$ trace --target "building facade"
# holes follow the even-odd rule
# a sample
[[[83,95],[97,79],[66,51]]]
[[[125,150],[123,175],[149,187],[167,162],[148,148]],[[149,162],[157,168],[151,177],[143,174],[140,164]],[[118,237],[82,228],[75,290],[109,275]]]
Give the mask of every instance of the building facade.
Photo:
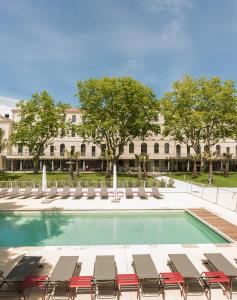
[[[190,156],[193,154],[193,150],[188,147],[184,144],[181,144],[171,138],[160,135],[157,136],[153,135],[144,141],[139,140],[135,140],[124,147],[124,151],[119,160],[117,169],[121,172],[132,172],[137,170],[138,164],[134,155],[145,154],[149,155],[149,161],[147,164],[148,171],[153,172],[182,171],[181,172],[192,170],[192,161]],[[45,162],[47,169],[53,171],[64,171],[68,170],[70,158],[68,158],[66,152],[80,152],[80,157],[79,162],[81,171],[104,171],[106,168],[106,162],[103,158],[101,150],[97,145],[90,143],[85,143],[82,138],[72,131],[67,136],[59,137],[55,138],[49,147],[45,149],[44,154],[40,159],[40,170]],[[27,148],[19,145],[5,148],[0,155],[7,158],[5,166],[8,171],[20,171],[33,170],[33,164],[32,157]],[[237,143],[231,139],[220,143],[213,148],[213,152],[216,152],[217,158],[214,163],[214,171],[221,171],[223,168],[223,161],[221,157],[223,153],[231,153],[233,158],[230,164],[230,170],[237,171]],[[4,130],[6,138],[9,138],[12,131],[13,122],[18,122],[21,117],[20,110],[16,108],[12,110],[12,117],[10,120],[9,115],[0,116],[0,127]],[[81,121],[81,111],[75,108],[71,108],[66,110],[66,121],[70,121],[74,124],[79,124]],[[203,145],[200,145],[200,152],[204,151]],[[201,169],[201,163],[198,162],[198,169]],[[163,121],[161,117],[160,122],[162,128]]]

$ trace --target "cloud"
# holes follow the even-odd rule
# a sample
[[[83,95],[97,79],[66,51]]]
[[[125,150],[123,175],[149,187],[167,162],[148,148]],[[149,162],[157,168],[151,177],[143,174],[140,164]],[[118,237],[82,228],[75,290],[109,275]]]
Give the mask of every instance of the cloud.
[[[182,9],[186,8],[190,8],[192,5],[192,1],[190,0],[144,0],[144,4],[146,8],[152,11],[159,11],[163,12],[169,10],[178,12]]]
[[[0,95],[0,113],[1,115],[10,114],[11,116],[11,109],[15,107],[16,107],[17,102],[21,101],[19,100],[21,99],[14,98],[3,96]]]

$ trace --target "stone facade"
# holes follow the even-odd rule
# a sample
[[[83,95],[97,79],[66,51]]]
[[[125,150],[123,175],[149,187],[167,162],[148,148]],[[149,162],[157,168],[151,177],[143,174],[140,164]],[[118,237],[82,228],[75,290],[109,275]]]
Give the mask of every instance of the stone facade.
[[[150,159],[147,167],[149,171],[154,172],[179,171],[188,171],[191,167],[192,163],[190,157],[193,152],[191,148],[189,151],[185,144],[181,144],[170,138],[159,135],[150,137],[145,141],[135,140],[129,145],[125,146],[124,152],[119,161],[118,169],[121,171],[135,171],[137,168],[137,163],[135,158],[135,154],[139,154],[143,152],[148,154]],[[83,139],[72,132],[67,136],[55,138],[50,146],[44,152],[44,156],[41,157],[40,164],[40,169],[44,161],[47,165],[48,170],[57,171],[68,169],[68,159],[65,154],[66,150],[71,151],[71,150],[80,152],[80,168],[85,171],[96,170],[105,170],[105,162],[101,156],[101,150],[97,145],[83,143]],[[6,168],[13,171],[20,170],[29,170],[33,169],[32,157],[26,147],[12,146],[1,153],[6,156]],[[231,165],[231,170],[237,170],[237,143],[232,140],[226,140],[225,142],[221,142],[212,150],[218,153],[220,158],[222,154],[227,152],[232,153],[233,158]],[[4,129],[6,138],[10,137],[13,122],[18,122],[21,117],[20,110],[16,108],[12,110],[12,118],[0,116],[0,127]],[[81,123],[81,114],[80,109],[72,108],[67,110],[66,121],[70,120],[76,124]],[[221,159],[217,159],[214,165],[214,170],[220,170],[223,168]],[[201,152],[205,151],[203,145],[201,145]],[[163,122],[161,117],[160,121],[161,127]]]

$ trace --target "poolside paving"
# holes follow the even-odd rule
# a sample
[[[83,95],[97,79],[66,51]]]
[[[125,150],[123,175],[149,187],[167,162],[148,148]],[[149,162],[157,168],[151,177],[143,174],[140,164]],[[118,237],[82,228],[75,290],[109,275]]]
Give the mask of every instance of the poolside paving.
[[[179,253],[184,253],[188,255],[200,273],[206,270],[201,261],[204,259],[203,253],[222,253],[237,267],[234,259],[237,258],[237,243],[229,244],[200,244],[190,245],[186,244],[162,245],[133,245],[99,246],[58,246],[32,247],[0,248],[0,268],[7,272],[12,261],[21,255],[43,255],[44,267],[38,270],[40,275],[46,275],[50,274],[60,255],[79,255],[79,260],[82,264],[81,275],[92,275],[96,255],[115,255],[118,271],[118,273],[133,273],[132,264],[132,254],[151,254],[158,272],[170,271],[167,265],[168,254]],[[102,200],[98,197],[94,200],[88,200],[84,198],[80,200],[75,200],[71,198],[63,200],[57,199],[49,203],[42,203],[42,199],[0,199],[0,210],[15,210],[19,211],[40,210],[68,210],[72,211],[79,210],[140,210],[148,209],[152,210],[157,209],[197,209],[202,208],[207,210],[228,222],[237,225],[236,213],[225,208],[218,206],[214,203],[208,202],[186,192],[185,185],[174,190],[164,189],[160,191],[164,194],[164,200],[158,200],[151,197],[147,200],[141,200],[136,197],[131,200],[121,198],[118,202],[114,202],[112,198],[106,200]],[[178,289],[166,292],[166,299],[181,299]],[[217,289],[212,292],[212,299],[217,300],[226,299],[221,290]],[[28,290],[28,299],[36,300],[41,299],[40,292]],[[136,300],[136,294],[127,292],[122,294],[121,300]],[[193,300],[200,299],[207,299],[203,296],[190,296],[187,298]],[[90,295],[80,295],[76,299],[89,300]],[[148,297],[151,299],[163,299],[160,295],[159,297]],[[237,294],[233,294],[233,299],[237,299]]]

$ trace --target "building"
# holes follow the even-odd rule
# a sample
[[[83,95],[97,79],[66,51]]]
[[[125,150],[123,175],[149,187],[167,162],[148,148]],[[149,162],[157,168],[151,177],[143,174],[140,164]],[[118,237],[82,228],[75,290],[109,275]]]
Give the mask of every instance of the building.
[[[124,151],[118,163],[118,170],[122,172],[129,172],[137,170],[137,162],[135,158],[135,154],[148,154],[150,159],[147,165],[148,171],[153,172],[182,171],[190,171],[192,163],[191,156],[193,151],[184,144],[181,144],[170,138],[159,135],[150,137],[144,141],[139,140],[135,140],[124,147]],[[72,131],[68,136],[60,137],[55,138],[50,146],[44,151],[44,155],[40,159],[40,169],[42,169],[43,163],[46,163],[48,170],[55,171],[63,171],[68,169],[68,163],[69,159],[66,154],[66,150],[80,153],[80,169],[86,171],[104,171],[106,168],[106,161],[104,160],[99,147],[93,144],[84,143],[82,138]],[[18,171],[33,170],[33,164],[32,157],[26,147],[19,145],[10,147],[2,151],[2,156],[6,156],[6,169],[9,171]],[[231,170],[237,170],[237,143],[232,140],[227,140],[216,145],[213,151],[217,153],[217,158],[214,164],[214,170],[222,170],[223,166],[223,161],[220,156],[224,153],[232,153],[233,159],[230,165]],[[6,138],[9,138],[12,131],[12,126],[13,122],[17,122],[21,119],[20,109],[14,107],[11,120],[8,115],[0,116],[0,127],[4,130]],[[66,121],[71,120],[72,123],[77,124],[81,123],[81,109],[71,108],[66,110]],[[201,152],[205,151],[202,144],[199,148]],[[163,120],[161,118],[160,123],[162,127]],[[200,168],[200,161],[197,166]]]

